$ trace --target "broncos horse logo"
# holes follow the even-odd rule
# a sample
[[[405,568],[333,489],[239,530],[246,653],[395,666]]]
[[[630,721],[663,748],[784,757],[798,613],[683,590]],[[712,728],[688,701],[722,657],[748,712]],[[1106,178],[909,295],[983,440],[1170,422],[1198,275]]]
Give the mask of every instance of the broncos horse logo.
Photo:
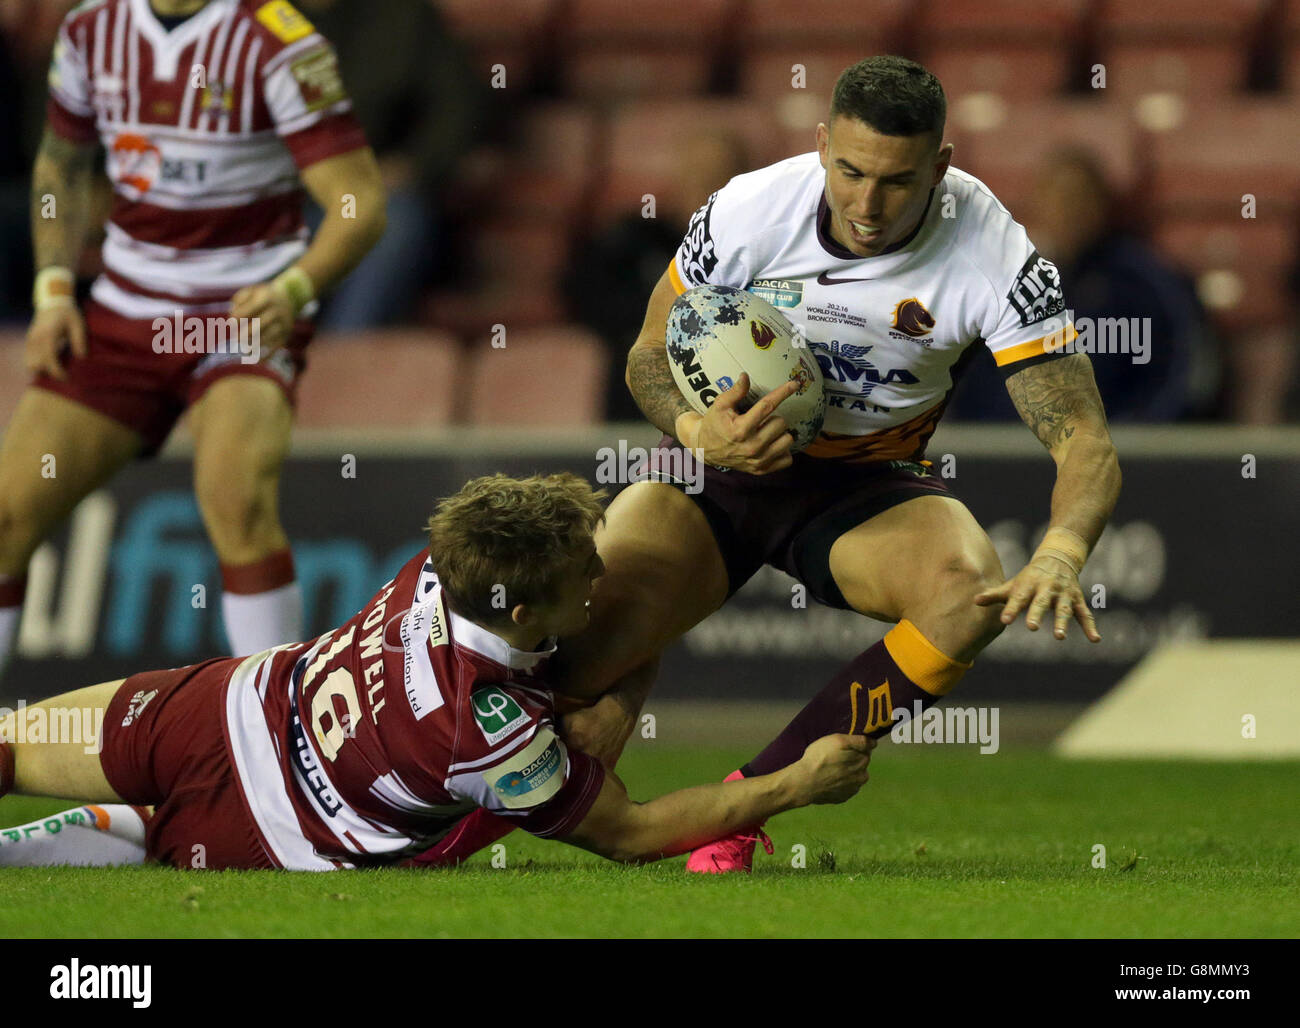
[[[913,338],[919,338],[932,332],[935,326],[935,319],[919,300],[914,297],[899,302],[894,309],[893,320],[893,328]]]
[[[751,336],[755,346],[760,349],[765,350],[770,347],[775,338],[775,331],[770,327],[755,320],[750,320],[750,326]]]

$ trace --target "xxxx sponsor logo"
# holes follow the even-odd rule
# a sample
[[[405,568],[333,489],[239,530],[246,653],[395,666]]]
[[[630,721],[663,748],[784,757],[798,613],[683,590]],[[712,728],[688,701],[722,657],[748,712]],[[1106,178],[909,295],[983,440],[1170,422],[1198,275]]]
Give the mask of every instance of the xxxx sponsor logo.
[[[852,683],[850,691],[851,711],[850,734],[857,732],[865,734],[892,723],[893,710],[889,683],[887,679],[879,685],[867,690],[865,702],[861,705],[864,717],[862,728],[858,729],[859,705],[859,694],[863,688],[862,684],[856,681]]]

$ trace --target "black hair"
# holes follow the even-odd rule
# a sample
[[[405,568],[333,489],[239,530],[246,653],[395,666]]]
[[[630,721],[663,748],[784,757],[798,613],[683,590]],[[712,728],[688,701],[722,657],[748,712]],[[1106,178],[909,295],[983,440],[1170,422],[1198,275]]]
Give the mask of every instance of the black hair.
[[[832,96],[830,117],[845,116],[857,119],[883,135],[904,136],[931,134],[941,139],[946,119],[946,98],[938,79],[918,63],[899,56],[872,56],[844,70],[837,81]]]

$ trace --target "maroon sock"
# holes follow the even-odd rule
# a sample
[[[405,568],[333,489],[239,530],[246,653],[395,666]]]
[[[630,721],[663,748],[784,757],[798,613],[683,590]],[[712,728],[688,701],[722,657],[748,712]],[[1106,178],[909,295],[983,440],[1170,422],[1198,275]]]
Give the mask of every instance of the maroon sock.
[[[15,771],[14,759],[12,749],[9,743],[0,741],[0,797],[7,795],[13,787]]]
[[[0,574],[0,607],[6,607],[21,606],[24,601],[28,578],[26,574],[11,578]]]
[[[952,688],[970,666],[953,660],[934,647],[910,622],[903,620],[880,642],[863,652],[842,668],[761,753],[740,769],[745,778],[772,773],[799,760],[808,744],[825,735],[836,733],[858,733],[878,738],[890,732],[894,722],[893,712],[900,708],[912,715],[916,710],[930,707]]]

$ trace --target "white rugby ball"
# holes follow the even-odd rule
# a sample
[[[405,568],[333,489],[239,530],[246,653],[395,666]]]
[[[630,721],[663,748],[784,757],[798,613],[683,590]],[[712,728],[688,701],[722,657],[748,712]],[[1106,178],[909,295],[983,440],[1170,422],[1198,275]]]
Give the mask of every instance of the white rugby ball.
[[[666,338],[667,352],[676,384],[697,412],[704,414],[721,393],[732,387],[742,372],[749,374],[750,386],[746,407],[750,405],[791,379],[800,383],[799,391],[785,400],[776,410],[794,434],[793,452],[803,449],[818,436],[827,410],[822,371],[805,343],[798,339],[788,320],[768,302],[747,291],[723,286],[707,285],[688,290],[676,299],[668,316]]]

